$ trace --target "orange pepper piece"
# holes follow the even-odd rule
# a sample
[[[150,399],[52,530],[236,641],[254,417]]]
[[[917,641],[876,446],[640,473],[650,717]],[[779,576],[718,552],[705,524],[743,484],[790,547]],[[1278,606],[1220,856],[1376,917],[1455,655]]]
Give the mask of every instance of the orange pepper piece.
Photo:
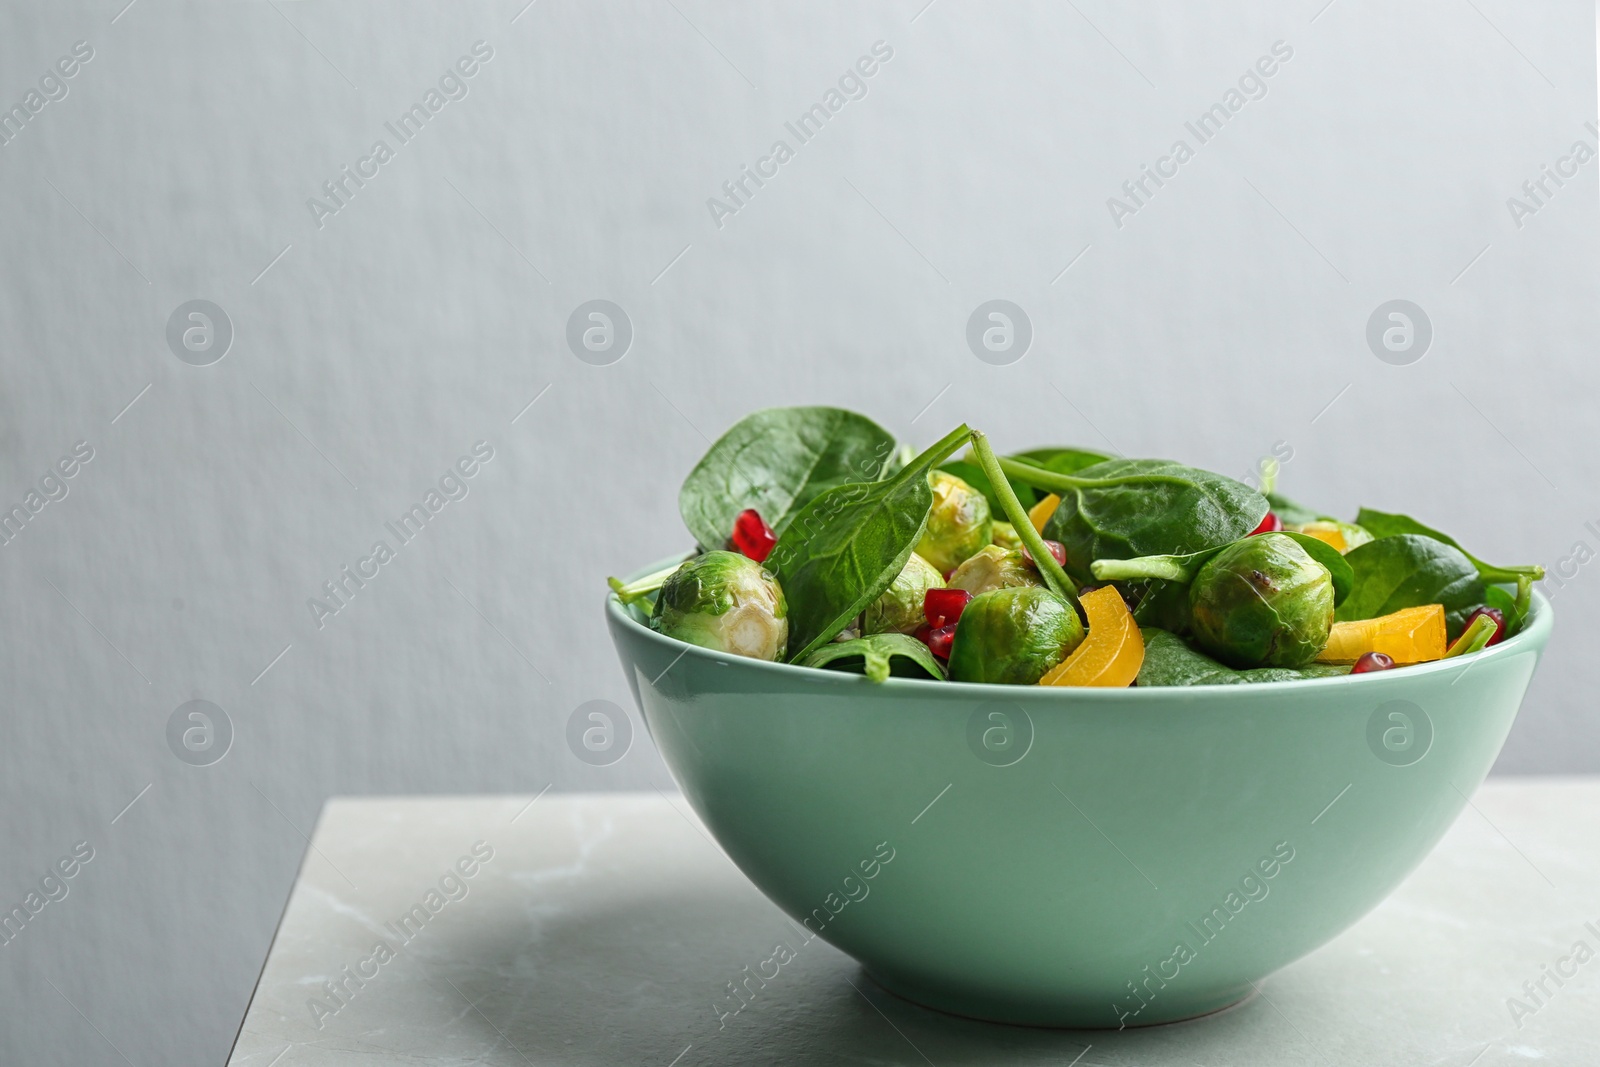
[[[1029,520],[1037,532],[1042,534],[1045,525],[1058,506],[1061,498],[1056,494],[1049,494],[1038,502],[1028,513]]]
[[[1404,609],[1378,618],[1334,623],[1327,643],[1316,660],[1323,663],[1353,663],[1368,651],[1387,654],[1398,664],[1414,664],[1442,659],[1447,648],[1445,612],[1441,604],[1428,604]]]
[[[1133,683],[1143,662],[1145,647],[1139,628],[1118,591],[1109,584],[1082,594],[1080,600],[1088,620],[1088,635],[1074,652],[1041,678],[1039,685],[1116,687],[1126,687]]]
[[[1334,523],[1318,521],[1304,524],[1298,527],[1298,531],[1312,537],[1319,539],[1342,554],[1348,550],[1347,542],[1342,531]]]

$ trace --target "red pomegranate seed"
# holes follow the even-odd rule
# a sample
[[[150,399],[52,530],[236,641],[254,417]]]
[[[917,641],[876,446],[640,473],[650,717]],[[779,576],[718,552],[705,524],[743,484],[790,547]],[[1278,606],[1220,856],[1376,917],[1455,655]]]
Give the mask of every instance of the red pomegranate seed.
[[[1283,528],[1283,523],[1274,512],[1269,511],[1258,526],[1251,532],[1250,536],[1270,532],[1280,532]]]
[[[756,562],[764,562],[770,554],[777,541],[776,535],[755,509],[744,509],[736,519],[732,535],[733,544],[740,552]]]
[[[1352,673],[1364,673],[1392,669],[1395,665],[1394,660],[1388,655],[1377,652],[1368,652],[1359,657],[1352,669]]]
[[[924,599],[924,615],[930,628],[936,628],[952,625],[958,620],[965,606],[972,598],[973,594],[964,589],[956,588],[927,589]]]
[[[934,655],[942,659],[949,659],[956,627],[954,623],[935,628],[925,624],[916,631],[913,635],[927,645]]]
[[[1492,607],[1484,606],[1476,609],[1466,618],[1466,625],[1470,626],[1477,617],[1485,615],[1493,619],[1496,625],[1495,631],[1488,642],[1488,645],[1493,645],[1502,640],[1505,634],[1506,625],[1503,613],[1498,609]]]
[[[1066,551],[1062,542],[1045,539],[1044,543],[1054,558],[1057,564],[1064,567],[1066,562]],[[1030,565],[1038,566],[1027,546],[1023,544],[1021,551],[1024,558]]]

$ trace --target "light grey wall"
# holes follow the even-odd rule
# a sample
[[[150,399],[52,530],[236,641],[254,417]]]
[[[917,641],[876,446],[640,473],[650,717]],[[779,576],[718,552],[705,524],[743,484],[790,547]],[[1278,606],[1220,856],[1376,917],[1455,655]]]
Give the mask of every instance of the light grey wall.
[[[695,0],[594,4],[210,3],[107,0],[0,8],[0,105],[18,102],[80,40],[94,55],[0,152],[0,499],[10,507],[81,440],[94,456],[0,553],[1,780],[0,901],[8,907],[80,840],[95,856],[0,954],[0,1060],[9,1063],[221,1062],[321,803],[329,793],[671,788],[646,738],[609,767],[583,765],[563,740],[568,715],[584,700],[629,701],[600,620],[601,580],[684,547],[675,490],[708,441],[754,406],[804,402],[851,405],[923,444],[964,418],[1010,447],[1047,441],[1171,456],[1240,476],[1276,446],[1290,448],[1285,490],[1344,514],[1363,504],[1415,512],[1494,560],[1551,564],[1600,538],[1596,467],[1596,161],[1517,221],[1506,202],[1579,140],[1595,145],[1594,17],[1588,3],[1440,2],[1394,8],[1364,0],[1143,5],[815,4],[734,8]],[[1499,768],[1519,772],[1600,770],[1596,637],[1600,566],[1590,566],[1557,594],[1558,630]],[[375,541],[479,440],[494,450],[457,500],[320,629],[306,602]],[[971,311],[994,297],[1020,304],[1036,332],[1027,356],[1008,367],[980,363],[963,339]],[[1404,367],[1378,361],[1363,337],[1374,308],[1399,297],[1421,305],[1436,333],[1424,359]],[[624,307],[635,336],[620,363],[588,366],[567,349],[567,316],[596,297]],[[235,331],[225,359],[194,367],[168,347],[168,317],[196,298],[220,305]],[[168,719],[196,698],[223,708],[235,734],[224,760],[196,768],[168,748]],[[384,129],[481,39],[494,53],[408,144]],[[1209,144],[1184,129],[1281,40],[1293,52]],[[881,40],[893,53],[807,144],[784,129]],[[1181,137],[1196,155],[1118,227],[1106,202]],[[795,155],[719,227],[706,201],[782,138]],[[320,225],[306,202],[382,138],[394,157]]]

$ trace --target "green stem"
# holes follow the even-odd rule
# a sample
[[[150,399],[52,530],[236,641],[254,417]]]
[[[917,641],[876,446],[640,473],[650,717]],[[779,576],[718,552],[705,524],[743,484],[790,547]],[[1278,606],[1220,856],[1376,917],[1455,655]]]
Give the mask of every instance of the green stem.
[[[999,460],[981,431],[972,431],[970,435],[974,453],[1006,515],[1032,556],[1047,587],[1081,611],[1071,580],[1057,562],[1031,521],[1011,487],[1004,472],[1004,462]]]
[[[1533,581],[1542,580],[1545,575],[1545,570],[1542,566],[1534,565],[1507,567],[1498,567],[1479,564],[1480,577],[1485,581],[1494,584],[1519,582],[1525,578]]]
[[[629,605],[659,590],[665,582],[682,564],[679,562],[627,584],[614,577],[609,577],[606,582],[624,605]]]
[[[1470,624],[1444,654],[1443,658],[1452,658],[1481,651],[1487,645],[1498,625],[1490,615],[1480,615]]]
[[[935,467],[960,449],[972,433],[966,425],[962,424],[911,460],[894,476],[895,480],[906,478],[914,471],[926,464],[929,468]]]
[[[1058,493],[1073,492],[1089,488],[1105,488],[1128,484],[1170,484],[1182,487],[1192,487],[1192,482],[1179,476],[1147,473],[1140,473],[1107,478],[1083,478],[1051,471],[1014,458],[1002,457],[997,459],[999,470],[1023,483]]]
[[[1517,594],[1515,600],[1515,607],[1519,619],[1525,619],[1531,607],[1532,582],[1537,579],[1527,575],[1522,575],[1517,578]]]
[[[1160,579],[1187,583],[1193,579],[1195,570],[1186,566],[1171,556],[1149,556],[1132,559],[1105,559],[1093,561],[1091,568],[1094,577],[1100,581]]]

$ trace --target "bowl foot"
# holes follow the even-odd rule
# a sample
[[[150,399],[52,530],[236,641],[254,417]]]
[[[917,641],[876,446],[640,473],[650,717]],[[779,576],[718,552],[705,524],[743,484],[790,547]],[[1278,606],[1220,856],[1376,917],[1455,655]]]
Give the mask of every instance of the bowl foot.
[[[1151,1004],[1137,1014],[1120,1016],[1109,1004],[1094,1004],[1077,1001],[1017,1003],[975,992],[929,986],[914,979],[906,980],[863,968],[868,977],[887,992],[926,1009],[983,1022],[1056,1029],[1118,1030],[1150,1027],[1191,1021],[1234,1008],[1254,996],[1254,988],[1249,984],[1204,996],[1169,1000],[1165,1005]]]

